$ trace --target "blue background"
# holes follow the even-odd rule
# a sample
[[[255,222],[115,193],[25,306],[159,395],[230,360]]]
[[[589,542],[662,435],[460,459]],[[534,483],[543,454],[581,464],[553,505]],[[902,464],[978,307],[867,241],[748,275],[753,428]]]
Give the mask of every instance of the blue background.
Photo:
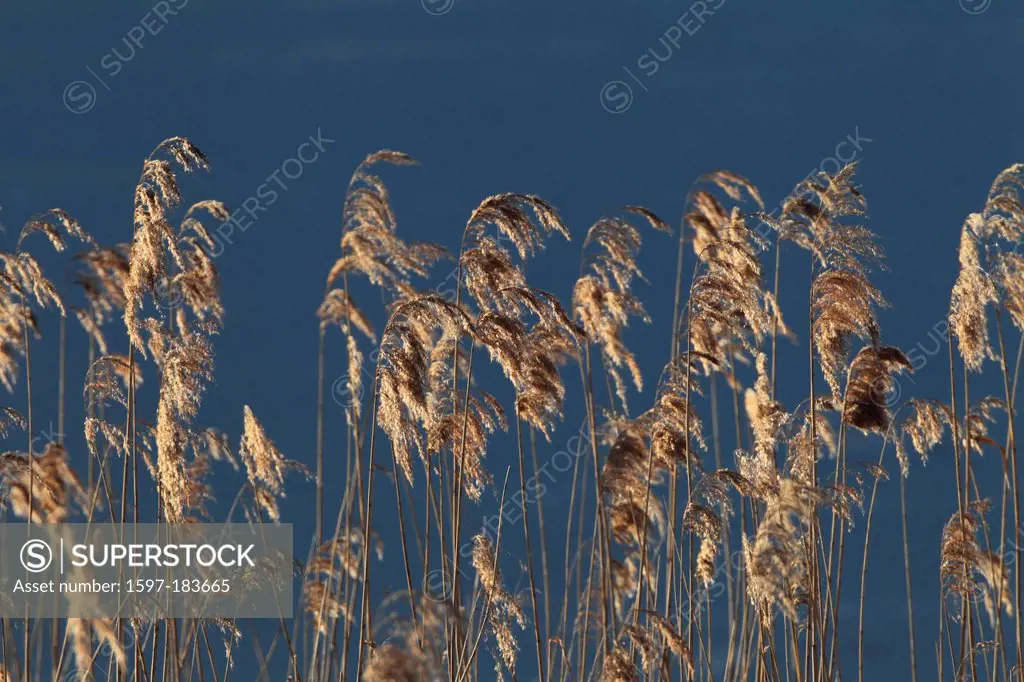
[[[482,197],[502,191],[534,192],[556,205],[575,236],[573,244],[555,242],[527,267],[530,283],[570,300],[582,236],[592,221],[624,204],[642,204],[677,224],[686,190],[698,174],[728,167],[754,180],[771,208],[851,134],[864,138],[859,178],[892,270],[874,278],[893,305],[880,316],[885,342],[937,353],[903,388],[903,395],[948,397],[946,350],[934,351],[956,273],[959,228],[967,213],[980,209],[995,173],[1024,157],[1020,76],[1024,7],[1010,0],[993,0],[983,12],[971,15],[955,0],[760,3],[725,0],[694,34],[660,42],[688,5],[664,1],[508,2],[455,0],[447,14],[442,2],[393,1],[188,2],[112,76],[100,63],[115,48],[127,56],[124,37],[154,5],[147,2],[70,3],[38,1],[0,7],[0,202],[8,249],[25,218],[50,206],[64,207],[104,244],[130,240],[133,189],[144,157],[162,138],[184,134],[211,158],[213,173],[183,180],[185,199],[218,198],[237,208],[312,134],[337,140],[218,258],[227,318],[217,349],[217,371],[197,423],[221,426],[237,445],[243,404],[249,404],[286,455],[314,466],[318,305],[326,273],[339,252],[341,203],[350,172],[366,154],[384,146],[405,151],[422,161],[421,168],[385,170],[403,237],[457,247],[463,223]],[[932,677],[938,606],[938,545],[942,524],[956,508],[949,437],[925,469],[916,460],[908,483],[920,672]],[[866,648],[872,680],[906,680],[906,633],[897,487],[894,480],[882,487],[868,583]],[[650,387],[631,404],[645,407],[669,347],[675,244],[665,235],[648,233],[640,263],[651,284],[638,286],[653,323],[626,333]],[[37,431],[56,418],[56,318],[45,315],[38,356]],[[69,445],[84,469],[77,390],[85,369],[85,336],[71,323]],[[806,395],[805,332],[798,343],[780,350],[780,397],[791,408]],[[783,309],[802,333],[807,287],[804,256],[791,254],[783,263]],[[342,409],[328,400],[328,519],[342,486]],[[283,511],[301,539],[313,533],[313,484],[294,478]],[[844,670],[855,670],[856,587],[852,578],[844,591]],[[95,88],[94,107],[75,114],[62,101],[66,86],[81,79]],[[392,543],[375,590],[404,588],[397,543]],[[583,419],[578,396],[541,459],[561,448]],[[497,475],[514,462],[514,439],[505,437],[492,448],[487,461]],[[549,529],[563,528],[568,476],[547,505]],[[343,347],[336,333],[329,348],[327,385],[344,372]],[[851,461],[878,457],[879,438],[852,440]],[[978,477],[998,497],[998,458],[986,456]],[[602,100],[605,84],[619,79],[633,89],[629,109],[613,115],[605,107],[623,104],[621,84]],[[987,377],[972,382],[972,395],[1002,392],[992,363]],[[355,290],[380,329],[384,321],[375,291]],[[507,535],[506,571],[515,579],[519,532]],[[222,468],[221,503],[229,503],[241,479]],[[848,537],[850,566],[858,566],[863,522]],[[651,76],[637,64],[651,48],[665,60]],[[421,287],[435,289],[451,269],[443,263]],[[67,259],[46,258],[48,272],[57,281]],[[534,654],[525,632],[521,660],[526,675]],[[115,350],[127,348],[115,325],[107,330]],[[492,372],[492,384],[507,403],[511,392]],[[559,557],[562,533],[552,530],[549,543]],[[155,401],[156,382],[150,382],[139,399]],[[24,406],[23,380],[9,404]],[[379,510],[382,533],[396,524]],[[572,393],[576,372],[565,373]]]

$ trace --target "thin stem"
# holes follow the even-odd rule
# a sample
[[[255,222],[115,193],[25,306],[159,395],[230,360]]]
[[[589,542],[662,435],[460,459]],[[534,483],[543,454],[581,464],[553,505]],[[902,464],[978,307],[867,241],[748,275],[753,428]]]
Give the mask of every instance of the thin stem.
[[[911,667],[911,682],[916,682],[917,678],[916,646],[915,644],[912,587],[909,548],[909,537],[907,523],[906,489],[905,478],[901,472],[899,476],[900,481],[901,515],[902,534],[904,553],[905,580],[907,592],[908,626],[909,648]]]
[[[379,363],[375,373],[372,407],[372,418],[369,443],[368,468],[365,504],[366,515],[364,522],[362,541],[363,545],[362,588],[360,606],[360,624],[356,674],[356,678],[361,678],[363,667],[363,655],[364,649],[367,644],[366,637],[372,634],[370,619],[370,596],[369,563],[370,552],[369,548],[373,508],[373,485],[375,469],[375,446],[377,427],[377,407],[380,379],[380,367]]]
[[[530,588],[530,594],[532,607],[538,670],[541,682],[545,682],[546,678],[543,660],[543,647],[541,638],[535,579],[532,564],[532,552],[530,528],[526,493],[525,456],[523,450],[521,420],[517,400],[515,409],[518,456],[520,479],[521,506],[523,514],[523,525],[526,553],[525,557]]]
[[[535,496],[537,508],[538,526],[540,537],[540,542],[544,621],[544,632],[547,638],[551,638],[550,601],[550,587],[545,527],[543,505],[543,490]],[[538,462],[535,430],[531,425],[529,432],[531,455],[534,477],[538,476],[539,467]],[[552,657],[549,648],[546,672],[547,679],[551,676]]]
[[[324,418],[325,408],[324,393],[325,371],[325,327],[321,322],[319,329],[318,365],[317,382],[317,409],[316,450],[316,542],[318,546],[323,543],[324,479]]]

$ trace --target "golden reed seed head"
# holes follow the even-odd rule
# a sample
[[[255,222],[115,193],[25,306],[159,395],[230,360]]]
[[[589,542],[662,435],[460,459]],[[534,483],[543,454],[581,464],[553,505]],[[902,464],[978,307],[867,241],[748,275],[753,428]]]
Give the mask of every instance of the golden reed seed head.
[[[64,251],[67,245],[61,232],[61,228],[70,236],[86,244],[95,246],[95,241],[82,227],[78,222],[65,211],[59,208],[54,208],[32,217],[24,225],[18,239],[16,250],[20,251],[23,243],[28,236],[37,233],[42,233],[47,237],[54,249],[58,252]]]
[[[308,476],[308,472],[304,466],[292,460],[286,459],[266,433],[248,405],[243,407],[243,432],[239,447],[239,456],[243,463],[249,482],[253,489],[257,504],[275,522],[280,520],[280,516],[277,501],[285,497],[284,482],[288,470],[297,470]]]
[[[374,650],[361,679],[365,682],[419,682],[426,679],[423,663],[408,652],[391,643],[380,646]]]
[[[628,652],[620,648],[616,648],[606,656],[600,678],[601,682],[640,682],[641,678],[632,661],[632,658]]]
[[[969,370],[979,372],[985,359],[993,357],[993,352],[989,343],[986,313],[987,305],[998,302],[998,295],[992,279],[982,266],[980,259],[978,232],[982,231],[984,222],[980,214],[970,214],[962,229],[959,254],[960,270],[952,291],[949,315],[950,328],[958,341],[960,353]]]
[[[866,432],[872,431],[885,436],[889,430],[891,415],[891,407],[888,402],[896,384],[893,375],[912,371],[912,366],[908,357],[896,347],[883,345],[872,345],[864,348],[856,355],[849,368],[845,397],[845,412],[844,417],[847,424]]]
[[[179,237],[169,223],[166,212],[181,202],[180,192],[172,164],[166,160],[155,158],[160,153],[167,154],[187,172],[210,168],[207,159],[197,147],[185,138],[175,137],[162,141],[144,163],[143,170],[135,190],[134,209],[134,230],[129,259],[129,272],[124,284],[124,319],[131,343],[145,357],[146,348],[141,336],[144,324],[139,317],[145,294],[159,295],[159,286],[168,282],[168,258],[184,272],[191,270],[179,247]],[[206,283],[193,292],[194,299],[191,303],[219,318],[219,302],[210,291],[211,264],[208,258],[205,264],[200,263],[200,274],[196,278]],[[211,201],[201,205],[212,210],[215,216],[219,211]],[[203,259],[193,253],[192,262]],[[213,270],[213,288],[216,289],[216,276]]]
[[[490,602],[489,620],[503,663],[510,672],[514,673],[519,646],[511,630],[511,624],[514,619],[520,628],[525,627],[525,616],[517,601],[504,587],[500,570],[497,565],[494,548],[486,534],[480,533],[473,538],[472,563],[482,587],[483,592]]]
[[[393,456],[411,485],[413,481],[412,456],[413,449],[425,460],[427,452],[427,444],[419,430],[421,426],[429,432],[437,416],[431,409],[430,393],[432,352],[429,346],[435,332],[441,336],[441,343],[471,332],[470,320],[464,311],[439,296],[426,295],[399,304],[395,309],[382,335],[377,373],[378,406],[376,415],[379,426],[387,433],[391,442]]]
[[[400,299],[414,298],[416,293],[409,281],[412,276],[426,276],[431,266],[448,255],[445,249],[435,244],[419,243],[408,244],[396,236],[397,222],[388,191],[381,178],[373,172],[373,167],[380,163],[404,166],[418,163],[408,155],[394,150],[382,150],[366,157],[356,169],[351,178],[346,192],[342,218],[343,226],[341,242],[342,255],[331,268],[327,280],[328,289],[340,277],[349,273],[363,274],[373,285],[382,287]]]
[[[574,287],[572,305],[574,318],[579,322],[587,337],[599,345],[615,388],[616,395],[624,409],[626,405],[626,389],[621,370],[627,370],[637,391],[642,391],[643,379],[635,357],[622,340],[622,332],[634,316],[649,324],[650,320],[639,299],[631,293],[633,278],[645,279],[637,264],[637,258],[642,242],[640,232],[623,217],[606,217],[598,220],[588,231],[584,241],[581,274]],[[643,207],[629,206],[625,211],[641,216],[656,230],[670,233],[667,223],[651,211]]]

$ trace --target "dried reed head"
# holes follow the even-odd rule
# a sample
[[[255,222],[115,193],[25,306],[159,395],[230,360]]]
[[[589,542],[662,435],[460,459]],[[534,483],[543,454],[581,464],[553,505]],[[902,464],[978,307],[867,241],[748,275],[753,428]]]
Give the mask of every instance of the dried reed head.
[[[997,624],[998,611],[1001,607],[1010,618],[1014,617],[1014,605],[1010,582],[1010,572],[1002,556],[995,553],[982,551],[977,561],[979,571],[985,583],[984,602],[988,616],[993,627]]]
[[[620,618],[625,614],[627,601],[635,594],[638,582],[639,552],[629,552],[622,561],[611,559],[610,564],[611,568],[610,572],[611,578],[612,598],[616,613]],[[650,579],[650,573],[645,571],[645,578]]]
[[[714,574],[714,564],[717,553],[717,546],[721,539],[722,527],[722,518],[711,509],[691,501],[683,512],[683,528],[696,534],[701,540],[699,552],[696,561],[696,577],[703,585],[708,586],[713,582]]]
[[[480,315],[474,327],[476,339],[486,347],[492,359],[497,362],[516,390],[517,414],[548,438],[556,421],[561,417],[565,391],[558,367],[571,357],[578,358],[583,331],[572,323],[555,297],[549,293],[524,287],[506,287],[495,292],[504,301],[499,307],[506,312],[491,312]],[[524,314],[535,316],[538,320],[531,330],[519,317]]]
[[[744,407],[753,432],[754,450],[755,454],[766,461],[774,462],[774,454],[780,439],[781,429],[789,417],[781,403],[772,397],[770,381],[766,371],[767,357],[759,352],[756,357],[756,366],[758,377],[752,389],[747,389],[744,395]]]
[[[39,232],[46,236],[55,250],[61,252],[65,250],[67,244],[60,230],[86,244],[95,245],[93,238],[86,232],[78,222],[65,211],[59,208],[53,208],[34,216],[25,223],[19,236],[16,249],[20,251],[23,243],[28,236]]]
[[[180,270],[167,280],[165,294],[172,309],[176,308],[180,316],[189,309],[198,321],[212,323],[219,327],[223,320],[224,310],[221,302],[219,276],[212,254],[217,244],[196,215],[200,211],[208,212],[215,218],[223,221],[230,217],[228,210],[220,201],[204,200],[193,205],[186,213],[178,232],[178,246],[181,256]],[[179,322],[180,331],[184,332],[184,324]]]
[[[778,319],[777,312],[770,309],[761,286],[762,270],[757,251],[764,246],[762,239],[748,227],[738,209],[734,209],[725,226],[718,231],[719,236],[705,245],[700,255],[702,261],[700,271],[693,281],[686,316],[681,321],[680,338],[687,339],[688,347],[704,355],[717,358],[718,364],[703,362],[705,373],[727,365],[724,360],[739,355],[741,351],[753,352],[753,341],[765,336],[771,329],[773,314]]]
[[[706,450],[702,423],[691,398],[702,393],[694,375],[698,372],[698,363],[705,360],[700,354],[691,352],[678,357],[664,368],[661,376],[653,407],[639,418],[650,430],[651,450],[659,467],[665,470],[673,470],[679,464],[698,470],[702,468],[700,452]]]
[[[521,629],[525,627],[525,616],[517,601],[506,589],[502,583],[502,576],[496,561],[495,550],[486,534],[480,533],[473,538],[472,562],[484,594],[490,605],[488,619],[503,662],[510,672],[514,673],[519,647],[511,629],[513,619]]]
[[[855,272],[846,270],[825,270],[814,280],[811,293],[813,318],[812,339],[826,380],[836,402],[841,402],[840,377],[846,365],[850,339],[856,337],[873,345],[878,343],[880,334],[874,313],[874,307],[887,305],[880,291],[863,276]]]
[[[243,409],[243,432],[239,448],[239,455],[245,468],[248,480],[254,492],[257,503],[271,520],[277,522],[280,518],[277,500],[285,497],[284,484],[285,476],[289,470],[298,470],[306,474],[305,466],[284,457],[267,435],[263,427],[247,404]]]
[[[38,328],[36,316],[28,305],[22,303],[7,295],[0,294],[0,381],[8,391],[12,393],[19,375],[19,359],[25,353],[25,332],[38,337]]]
[[[105,354],[96,360],[86,373],[86,383],[83,392],[86,398],[86,405],[90,410],[113,402],[128,410],[128,404],[126,391],[133,373],[135,386],[143,384],[143,377],[140,364],[131,362],[127,356],[118,354]]]
[[[911,442],[916,452],[921,458],[923,463],[926,463],[931,450],[941,442],[946,426],[950,426],[952,422],[952,413],[948,406],[943,403],[934,400],[914,398],[907,402],[912,412],[902,422],[902,434],[910,437]],[[909,463],[902,445],[902,439],[898,439],[897,444],[897,453],[900,459],[902,473],[905,477],[909,470]]]
[[[968,446],[979,454],[984,454],[984,446],[989,446],[999,450],[1006,465],[1006,454],[1003,446],[988,435],[988,425],[994,422],[998,414],[1007,415],[1008,411],[1005,401],[995,396],[987,396],[970,408],[965,418],[962,432],[963,440],[962,446],[965,450]]]
[[[969,371],[980,371],[984,360],[994,355],[989,343],[986,313],[987,306],[998,302],[998,294],[991,277],[982,266],[979,252],[980,240],[979,233],[984,232],[984,220],[980,214],[971,214],[962,227],[959,254],[960,270],[952,291],[949,315],[950,328],[957,339],[961,355]]]
[[[647,446],[649,427],[639,419],[622,426],[607,456],[602,472],[602,481],[612,534],[619,544],[632,548],[655,545],[656,533],[661,533],[665,524],[665,513],[659,500],[653,494],[648,495],[649,486],[659,485],[665,470],[654,466],[653,456]]]
[[[17,517],[27,519],[34,523],[61,523],[66,521],[71,513],[74,504],[84,505],[87,500],[85,491],[78,477],[69,465],[68,454],[63,446],[50,443],[42,454],[30,456],[26,453],[4,453],[0,458],[0,475],[6,483],[11,509]]]
[[[418,682],[427,679],[423,662],[406,650],[389,643],[375,649],[362,675],[363,682]]]
[[[650,624],[661,639],[662,646],[675,655],[685,667],[691,679],[694,673],[694,662],[692,652],[686,644],[684,639],[667,619],[650,610],[645,613]]]
[[[1016,253],[1004,253],[998,255],[995,260],[994,281],[998,289],[1001,302],[1006,309],[1014,326],[1019,330],[1024,330],[1024,259]]]
[[[791,418],[791,423],[802,414],[802,420],[798,431],[788,438],[788,451],[785,465],[785,469],[789,476],[805,484],[811,484],[811,473],[812,463],[824,458],[826,455],[834,457],[837,453],[838,445],[833,427],[823,413],[827,410],[834,410],[835,406],[830,400],[818,399],[814,407],[814,441],[811,440],[811,409],[809,405],[797,410]]]
[[[482,392],[479,399],[471,394],[468,401],[468,414],[464,413],[461,405],[454,405],[451,411],[430,424],[427,435],[427,453],[432,454],[448,450],[458,459],[464,491],[471,500],[479,501],[484,489],[493,480],[482,464],[487,448],[487,438],[498,429],[507,430],[506,417],[497,399],[489,393]]]
[[[121,244],[114,248],[105,248],[97,247],[78,254],[75,258],[81,265],[76,283],[81,287],[90,305],[87,313],[96,327],[102,326],[117,313],[123,310],[125,306],[124,286],[129,272],[129,245]]]
[[[64,303],[55,286],[44,274],[41,265],[32,255],[26,252],[10,253],[0,251],[0,265],[2,269],[0,284],[4,285],[4,298],[21,304],[25,312],[33,299],[35,304],[42,308],[56,308],[62,316],[66,314]]]
[[[238,471],[238,463],[232,450],[228,436],[216,428],[209,427],[191,432],[191,448],[196,454],[214,462],[227,462],[234,470]]]
[[[770,627],[773,607],[780,608],[791,620],[799,620],[798,610],[812,587],[809,583],[809,568],[804,549],[804,537],[809,524],[814,522],[817,507],[822,499],[821,493],[814,488],[784,477],[780,482],[778,494],[769,500],[753,540],[744,537],[743,543],[747,580],[747,592],[758,611],[765,627]]]
[[[783,203],[780,219],[768,222],[779,230],[780,237],[810,251],[823,267],[852,269],[863,274],[865,266],[859,260],[865,259],[870,263],[878,260],[882,254],[874,241],[873,234],[861,227],[848,225],[841,221],[848,218],[861,218],[867,215],[866,199],[853,182],[859,164],[855,162],[842,167],[834,176],[820,170],[801,181]]]
[[[893,394],[896,385],[893,375],[912,370],[911,362],[903,352],[896,347],[883,345],[872,345],[864,348],[857,354],[850,366],[846,390],[844,418],[847,424],[866,432],[872,431],[884,435],[888,433],[891,416],[889,396]]]
[[[338,277],[351,272],[364,275],[373,285],[382,287],[401,298],[413,297],[415,292],[409,281],[412,276],[426,276],[431,266],[448,253],[438,245],[423,243],[408,244],[396,236],[397,223],[388,191],[381,178],[373,172],[373,167],[380,163],[399,165],[415,165],[416,161],[405,153],[389,150],[382,150],[368,156],[355,170],[347,188],[343,212],[342,257],[336,261],[328,276],[327,283],[328,289]]]
[[[525,260],[543,247],[543,239],[553,233],[559,233],[568,241],[571,236],[554,207],[538,196],[526,194],[505,193],[486,197],[472,213],[465,228],[464,241],[472,247],[484,240],[493,238],[486,235],[487,227],[494,226],[502,239],[507,240],[515,247],[520,258]]]
[[[600,682],[640,682],[641,678],[628,651],[617,647],[606,656],[601,673]]]
[[[751,201],[763,212],[764,204],[757,187],[744,177],[727,170],[717,170],[699,177],[687,197],[684,221],[693,231],[692,241],[695,254],[700,257],[710,243],[723,238],[723,232],[727,227],[731,211],[714,195],[713,190],[721,191],[727,199],[738,204],[745,201]],[[705,185],[708,189],[697,189]]]
[[[461,288],[463,284],[481,313],[498,312],[515,317],[519,310],[512,297],[500,294],[501,290],[525,288],[526,282],[520,267],[513,263],[512,256],[504,244],[511,243],[523,261],[544,247],[544,239],[554,231],[569,240],[570,236],[555,208],[542,199],[532,195],[507,193],[488,197],[473,211],[464,229],[458,265],[459,282],[457,296],[461,296]]]
[[[722,469],[702,476],[693,489],[691,499],[683,513],[683,528],[696,534],[701,540],[700,549],[696,563],[696,576],[707,587],[713,582],[715,573],[714,564],[722,535],[723,519],[731,514],[732,506],[728,493],[731,487],[742,495],[749,496],[754,493],[753,484],[741,474],[727,469]],[[720,513],[715,511],[715,507],[720,508]]]
[[[1017,163],[999,172],[990,189],[983,212],[984,221],[978,237],[986,239],[996,236],[1014,244],[1019,243],[1024,236],[1024,205],[1021,201],[1021,196],[1024,191],[1024,164]]]
[[[589,338],[599,345],[618,398],[625,409],[626,403],[626,389],[622,371],[627,370],[636,389],[642,391],[643,379],[636,358],[622,340],[622,334],[632,316],[646,323],[651,322],[641,302],[631,291],[634,278],[645,279],[636,261],[642,242],[640,232],[623,217],[607,217],[599,220],[589,229],[582,248],[581,275],[575,284],[572,303],[574,314]],[[642,216],[655,230],[671,232],[666,223],[652,212],[641,207],[627,207],[626,211]]]
[[[358,330],[371,341],[376,341],[376,336],[372,324],[365,315],[355,304],[344,289],[333,288],[329,291],[318,309],[317,314],[320,320],[321,329],[325,329],[329,326],[336,325],[346,334],[350,333],[349,325]]]
[[[124,647],[112,620],[107,618],[91,619],[69,618],[67,622],[67,632],[76,665],[74,675],[79,682],[91,682],[94,678],[92,671],[96,656],[93,647],[93,638],[98,640],[111,652],[121,671],[125,671],[127,659]],[[67,682],[71,682],[71,677],[66,677]],[[0,681],[5,682],[1,676]]]
[[[347,603],[343,600],[339,589],[345,578],[357,581],[361,578],[364,546],[361,529],[353,529],[346,538],[344,534],[319,545],[306,567],[306,581],[303,587],[303,601],[305,610],[322,636],[327,636],[334,621],[340,618],[351,623],[353,617]],[[374,545],[368,550],[376,554],[378,561],[383,560],[383,545],[377,536],[373,535]]]
[[[18,411],[8,407],[0,407],[0,437],[6,438],[12,427],[23,431],[26,427],[27,423],[25,419]]]
[[[156,158],[158,154],[166,154],[187,172],[210,168],[207,159],[198,148],[185,138],[175,137],[162,141],[145,161],[140,178],[135,190],[134,205],[134,231],[130,254],[130,268],[124,287],[125,308],[124,317],[130,341],[144,355],[146,350],[142,341],[139,314],[145,293],[158,294],[158,287],[167,278],[167,255],[183,270],[187,267],[178,246],[177,236],[166,215],[168,210],[180,203],[181,197],[172,164],[168,161]]]
[[[409,482],[413,482],[412,465],[412,449],[425,458],[426,448],[418,427],[431,428],[434,416],[428,403],[431,353],[428,348],[429,338],[424,338],[425,330],[436,330],[444,338],[456,338],[470,329],[469,319],[461,309],[438,296],[427,295],[402,303],[393,312],[382,335],[379,361],[376,374],[378,396],[377,421],[391,441],[393,455]]]
[[[946,524],[943,530],[940,554],[940,573],[944,594],[951,594],[963,599],[972,599],[979,593],[981,586],[978,577],[983,554],[977,539],[977,533],[980,527],[981,521],[973,511],[956,512]]]

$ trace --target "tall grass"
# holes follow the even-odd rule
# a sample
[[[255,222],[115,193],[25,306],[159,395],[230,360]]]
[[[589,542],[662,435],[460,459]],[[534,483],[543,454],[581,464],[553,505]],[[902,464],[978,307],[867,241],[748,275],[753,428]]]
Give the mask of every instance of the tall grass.
[[[1020,509],[1014,410],[1024,339],[1011,340],[1024,329],[1024,259],[1013,249],[1024,237],[1024,165],[1000,172],[982,208],[964,221],[949,309],[948,396],[892,398],[914,367],[908,354],[884,342],[877,311],[889,303],[871,279],[885,261],[852,166],[803,180],[772,216],[751,181],[724,170],[702,175],[686,195],[678,230],[647,208],[632,206],[596,221],[582,237],[579,274],[566,307],[556,295],[531,286],[524,267],[554,238],[574,238],[553,204],[531,194],[500,194],[486,198],[468,215],[458,253],[402,238],[381,172],[416,162],[404,153],[382,149],[359,163],[345,190],[338,259],[327,276],[318,316],[315,536],[301,575],[298,616],[261,629],[233,619],[137,619],[3,620],[1,680],[215,680],[242,679],[341,680],[797,680],[917,678],[920,651],[935,656],[940,678],[1011,680],[1022,671]],[[27,220],[14,252],[0,252],[0,380],[10,392],[25,377],[25,418],[14,406],[3,409],[0,428],[28,430],[28,450],[3,454],[4,507],[31,524],[75,519],[182,523],[205,520],[215,493],[214,462],[228,461],[246,474],[229,513],[255,524],[280,523],[289,473],[311,474],[280,451],[250,408],[244,405],[238,447],[222,431],[196,425],[205,388],[214,377],[213,344],[224,315],[209,223],[230,217],[224,204],[206,199],[182,211],[177,173],[209,169],[206,158],[188,139],[171,137],[146,158],[135,193],[131,242],[102,248],[65,212],[55,208]],[[38,453],[33,444],[39,389],[33,382],[32,343],[50,315],[60,314],[58,422],[64,432],[69,309],[80,321],[91,362],[84,383],[87,455],[82,480],[61,436]],[[875,617],[867,606],[878,554],[870,551],[878,500],[894,494],[898,477],[908,631],[901,671],[885,670],[864,651]],[[905,504],[913,470],[935,452],[953,461],[954,485],[934,563],[909,551],[917,511]],[[647,310],[640,293],[642,247],[666,236],[678,247],[673,310]],[[72,239],[86,246],[74,259],[81,306],[71,306],[28,249],[43,236],[61,253]],[[655,346],[630,347],[630,324],[672,319],[670,348],[657,381],[643,375],[638,357]],[[785,243],[803,253],[810,274],[801,324],[787,325],[778,302],[782,286],[799,286],[800,273],[781,273]],[[585,414],[568,467],[543,455],[570,409]],[[326,363],[335,348],[345,353],[344,420],[325,409]],[[913,571],[936,570],[942,582],[936,610],[913,602]],[[448,296],[424,291],[438,262],[454,259],[456,285]],[[379,335],[357,295],[368,286],[380,289],[387,321]],[[804,366],[777,367],[778,346],[787,340],[807,346]],[[136,395],[144,376],[157,386],[155,415],[141,408]],[[996,370],[1002,394],[977,398],[978,374]],[[939,612],[937,638],[928,643],[917,613]],[[978,467],[996,467],[1001,489],[982,491]],[[851,524],[866,518],[861,550],[848,552]],[[377,567],[386,561],[402,568],[402,585],[392,586]],[[496,501],[498,525],[470,523]],[[867,447],[878,447],[878,460],[857,464],[850,457]],[[545,486],[549,464],[572,476]],[[516,462],[487,457],[502,442]],[[151,509],[145,508],[146,474],[157,492]],[[345,471],[341,480],[325,476],[335,457]],[[331,433],[343,433],[344,455],[331,449]],[[672,277],[658,272],[649,283],[672,288]],[[805,398],[787,407],[777,396],[803,393]],[[509,502],[520,515],[509,528]]]

